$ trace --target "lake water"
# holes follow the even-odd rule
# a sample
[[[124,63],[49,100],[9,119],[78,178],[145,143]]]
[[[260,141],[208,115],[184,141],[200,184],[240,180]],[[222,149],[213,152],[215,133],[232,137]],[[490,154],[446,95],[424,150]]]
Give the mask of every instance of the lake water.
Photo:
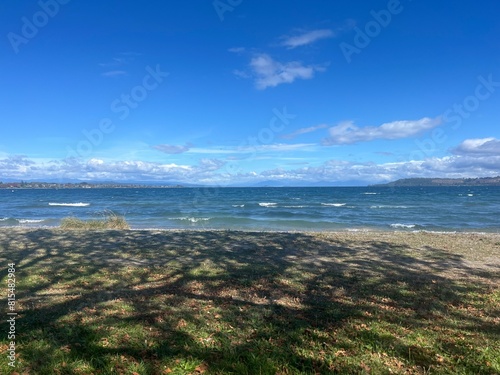
[[[254,230],[386,230],[475,231],[500,232],[500,187],[315,187],[311,188],[194,188],[68,189],[52,189],[0,190],[0,226],[43,227],[58,226],[63,217],[73,216],[83,219],[101,218],[107,211],[123,215],[134,229],[152,228],[173,229],[231,229]]]

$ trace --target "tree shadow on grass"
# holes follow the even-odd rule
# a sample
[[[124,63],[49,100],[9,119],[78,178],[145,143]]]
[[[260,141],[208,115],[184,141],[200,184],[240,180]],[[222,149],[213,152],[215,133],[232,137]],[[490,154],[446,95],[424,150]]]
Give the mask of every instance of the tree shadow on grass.
[[[141,231],[66,232],[54,230],[0,232],[1,258],[18,265],[18,302],[21,307],[17,327],[20,370],[28,369],[34,373],[170,373],[231,373],[264,374],[287,373],[381,373],[388,366],[395,370],[419,372],[431,368],[445,372],[451,368],[487,374],[497,371],[483,349],[468,346],[476,336],[496,343],[500,337],[497,321],[474,310],[477,296],[488,292],[499,278],[499,270],[472,268],[462,256],[428,246],[416,250],[403,243],[331,235],[321,236],[299,233],[255,233],[220,231],[151,232]],[[452,275],[465,273],[474,283]],[[488,314],[500,313],[493,305]],[[441,332],[433,334],[437,326]]]

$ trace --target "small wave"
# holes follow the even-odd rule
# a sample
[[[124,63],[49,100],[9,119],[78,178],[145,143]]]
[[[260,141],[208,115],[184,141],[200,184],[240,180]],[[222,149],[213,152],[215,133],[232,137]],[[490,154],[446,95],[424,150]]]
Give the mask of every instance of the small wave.
[[[361,194],[368,195],[377,195],[381,193],[371,192],[365,192]]]
[[[389,225],[393,228],[413,228],[417,225],[413,224],[406,224],[397,223]]]
[[[327,206],[331,206],[338,207],[344,206],[347,204],[345,203],[321,203],[321,205]]]
[[[26,224],[35,223],[39,223],[44,221],[44,219],[20,219],[18,220],[20,224]]]
[[[277,203],[263,202],[259,203],[259,206],[266,207],[274,207],[278,204]]]
[[[390,208],[393,208],[406,209],[409,207],[407,206],[403,206],[381,205],[375,205],[370,207],[372,209]]]
[[[7,227],[15,227],[19,226],[19,221],[13,218],[5,218],[0,220],[0,227],[4,228]]]
[[[286,206],[282,206],[285,208],[303,208],[307,206],[299,205],[288,205]]]
[[[238,205],[234,204],[236,205],[232,205],[232,207],[240,207],[241,208],[246,206],[243,204]]]
[[[45,219],[26,219],[6,218],[0,218],[0,222],[4,225],[16,226],[24,224],[36,224],[41,223],[45,221]]]
[[[471,197],[475,195],[473,194],[467,194],[467,196]]]
[[[90,205],[90,203],[81,203],[83,202],[75,203],[51,203],[53,202],[47,204],[50,206],[61,206],[78,207],[85,207]]]
[[[178,218],[178,220],[189,221],[193,223],[196,223],[200,221],[207,221],[211,219],[212,218],[204,218],[186,217],[180,217],[182,218]]]

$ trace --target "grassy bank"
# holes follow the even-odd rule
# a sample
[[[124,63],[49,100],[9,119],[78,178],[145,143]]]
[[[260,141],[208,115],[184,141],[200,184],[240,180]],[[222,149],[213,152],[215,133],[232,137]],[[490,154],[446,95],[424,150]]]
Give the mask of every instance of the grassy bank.
[[[7,282],[7,263],[16,262],[17,311],[16,332],[16,372],[35,374],[362,374],[500,374],[500,235],[407,233],[336,233],[328,234],[171,231],[167,232],[125,231],[0,230],[1,279],[4,286]],[[0,338],[1,351],[0,372],[11,373],[6,356],[9,341],[4,333]]]

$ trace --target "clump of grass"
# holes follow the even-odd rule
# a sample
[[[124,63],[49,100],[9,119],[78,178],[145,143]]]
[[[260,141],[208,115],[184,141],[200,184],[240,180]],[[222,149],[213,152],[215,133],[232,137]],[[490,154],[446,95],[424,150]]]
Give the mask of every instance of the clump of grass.
[[[63,229],[84,230],[91,230],[114,229],[130,229],[130,228],[126,220],[123,216],[119,216],[113,213],[107,215],[102,219],[87,220],[83,220],[73,217],[68,217],[62,219],[60,227]]]

